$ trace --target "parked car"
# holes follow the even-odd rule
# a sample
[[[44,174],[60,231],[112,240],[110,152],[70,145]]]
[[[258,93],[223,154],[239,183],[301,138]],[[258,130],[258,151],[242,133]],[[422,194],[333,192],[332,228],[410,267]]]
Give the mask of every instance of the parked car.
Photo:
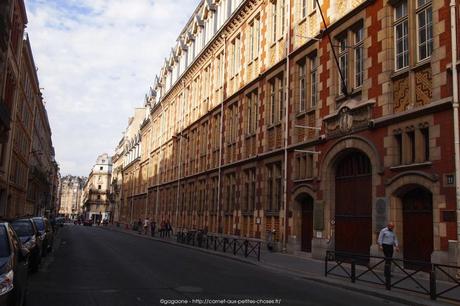
[[[29,253],[27,249],[23,248],[22,243],[9,223],[0,221],[0,305],[13,306],[20,306],[24,305],[27,288],[28,275]]]
[[[25,218],[23,219],[15,219],[10,222],[16,233],[23,245],[30,253],[30,263],[29,267],[32,272],[37,271],[39,266],[41,262],[42,246],[43,241],[39,237],[39,233],[32,219]]]
[[[83,221],[83,225],[86,226],[92,226],[93,224],[93,220],[91,219],[87,219]]]
[[[48,219],[43,217],[34,217],[32,219],[39,233],[39,239],[42,240],[42,256],[46,256],[52,249],[53,244],[54,240],[54,233],[51,225]]]
[[[56,225],[62,227],[64,226],[64,224],[66,221],[64,217],[57,217],[56,220]]]

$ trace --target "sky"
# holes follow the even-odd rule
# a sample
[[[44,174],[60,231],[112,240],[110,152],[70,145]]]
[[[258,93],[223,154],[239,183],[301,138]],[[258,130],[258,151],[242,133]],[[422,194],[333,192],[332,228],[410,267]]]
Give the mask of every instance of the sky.
[[[144,97],[176,42],[178,36],[198,4],[200,0],[25,0],[28,18],[27,32],[29,36],[52,131],[52,138],[61,175],[88,175],[99,154],[106,153],[112,155],[127,125],[129,116],[133,115],[135,107],[143,107]]]

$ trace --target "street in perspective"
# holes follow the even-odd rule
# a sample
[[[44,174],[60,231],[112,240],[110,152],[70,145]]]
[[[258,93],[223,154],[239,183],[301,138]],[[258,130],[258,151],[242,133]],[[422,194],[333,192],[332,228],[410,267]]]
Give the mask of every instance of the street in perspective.
[[[0,0],[0,306],[269,305],[460,305],[460,121],[459,116],[460,2],[456,0],[168,0]]]

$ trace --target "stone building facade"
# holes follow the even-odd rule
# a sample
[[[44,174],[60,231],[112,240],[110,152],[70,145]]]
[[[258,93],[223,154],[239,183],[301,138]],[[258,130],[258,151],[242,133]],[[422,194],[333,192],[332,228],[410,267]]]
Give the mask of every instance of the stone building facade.
[[[0,3],[0,216],[12,217],[28,215],[56,214],[59,168],[55,160],[55,156],[51,138],[51,131],[42,96],[39,87],[37,72],[28,35],[23,33],[28,22],[23,0],[7,0]]]
[[[165,62],[146,99],[149,115],[140,128],[142,147],[138,171],[133,171],[134,178],[123,177],[123,190],[131,190],[133,216],[149,216],[159,222],[168,218],[176,229],[207,228],[210,232],[266,239],[271,235],[280,250],[311,253],[316,258],[323,258],[326,249],[366,254],[379,254],[377,243],[378,231],[390,220],[395,222],[402,249],[400,256],[407,259],[454,263],[457,259],[459,211],[456,195],[454,129],[455,85],[453,81],[451,26],[449,1],[407,0],[383,1],[345,0],[332,1],[282,0],[207,0],[200,3],[177,40],[177,44]],[[117,221],[129,223],[133,219],[122,213]]]
[[[74,219],[78,218],[81,214],[81,206],[80,206],[83,188],[86,182],[86,177],[67,175],[61,178],[60,187],[60,207],[59,214],[67,218]]]
[[[97,222],[105,220],[110,220],[112,214],[109,196],[110,192],[112,168],[112,158],[106,153],[99,155],[94,166],[88,177],[87,181],[84,185],[82,194],[83,212],[85,219],[93,220],[93,222]]]

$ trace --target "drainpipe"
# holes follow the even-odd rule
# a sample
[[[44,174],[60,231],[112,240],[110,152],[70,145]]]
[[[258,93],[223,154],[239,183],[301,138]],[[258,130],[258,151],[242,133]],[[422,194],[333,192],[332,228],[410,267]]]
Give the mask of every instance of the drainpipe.
[[[451,22],[452,65],[453,95],[453,109],[454,131],[454,136],[455,168],[456,199],[457,215],[457,242],[460,244],[460,151],[459,144],[460,146],[459,125],[459,118],[458,114],[459,108],[458,83],[457,60],[457,43],[456,20],[456,5],[455,0],[451,0],[450,4]],[[459,247],[460,252],[460,245]]]
[[[185,97],[185,80],[182,81],[183,87],[183,92],[181,108],[181,114],[180,125],[179,130],[180,128],[179,141],[179,155],[178,159],[179,163],[178,168],[177,191],[176,198],[176,211],[175,224],[176,228],[179,222],[179,210],[178,212],[179,206],[180,187],[181,173],[181,166],[182,160],[181,156],[182,152],[182,140],[183,136],[182,134],[184,127],[184,116],[185,102],[186,104]]]
[[[161,182],[160,177],[160,173],[162,161],[164,153],[163,148],[163,141],[164,125],[165,121],[164,117],[164,108],[161,100],[160,102],[161,110],[161,114],[160,141],[159,147],[160,149],[160,159],[158,164],[157,177],[157,191],[156,196],[155,215],[155,219],[157,219],[157,224],[161,223],[158,219],[159,194],[160,182]]]
[[[286,78],[282,78],[286,80],[286,84],[284,85],[285,95],[285,124],[284,147],[284,178],[283,191],[284,201],[283,205],[284,215],[284,225],[282,247],[282,252],[286,252],[287,248],[287,236],[288,222],[287,203],[288,195],[287,191],[288,177],[288,150],[289,124],[289,102],[290,68],[290,58],[291,18],[291,0],[288,0],[288,12],[287,14],[288,18],[288,22],[286,40],[286,61],[287,65],[286,72]]]
[[[221,72],[222,90],[221,112],[220,129],[219,134],[220,132],[219,155],[218,177],[217,206],[217,232],[219,232],[221,225],[221,211],[220,213],[221,193],[222,159],[223,135],[223,129],[224,107],[224,101],[226,97],[225,91],[225,87],[226,65],[224,64],[222,68],[223,68]],[[224,35],[224,47],[223,60],[225,64],[226,57],[227,39],[226,35]]]

